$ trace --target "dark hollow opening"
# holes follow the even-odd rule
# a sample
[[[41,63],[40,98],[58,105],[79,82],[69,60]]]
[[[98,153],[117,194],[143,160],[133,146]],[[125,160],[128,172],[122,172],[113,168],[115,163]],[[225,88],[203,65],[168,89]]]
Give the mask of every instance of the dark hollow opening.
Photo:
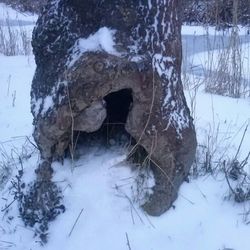
[[[105,102],[107,112],[107,116],[102,125],[100,129],[94,132],[90,133],[83,132],[77,131],[75,132],[75,136],[77,143],[76,150],[80,149],[81,145],[90,146],[121,146],[125,145],[129,143],[131,144],[133,140],[129,134],[125,129],[125,125],[127,120],[128,115],[131,109],[133,104],[132,89],[123,89],[118,91],[109,94],[103,98]]]
[[[124,125],[126,123],[127,117],[132,105],[133,100],[132,95],[132,90],[130,89],[122,89],[122,90],[115,92],[113,92],[104,97],[105,103],[106,101],[107,116],[105,123],[116,125],[116,124],[120,125]]]
[[[133,103],[132,89],[121,89],[123,90],[116,91],[109,94],[103,98],[106,106],[107,116],[102,125],[100,129],[94,132],[90,133],[83,132],[79,131],[75,131],[75,140],[76,144],[75,157],[76,158],[80,157],[89,146],[108,147],[117,146],[125,147],[129,150],[128,160],[133,163],[141,165],[152,165],[151,161],[146,159],[148,155],[146,151],[142,146],[138,145],[135,147],[133,151],[130,151],[136,143],[136,140],[126,131],[125,126],[129,112],[132,109]]]

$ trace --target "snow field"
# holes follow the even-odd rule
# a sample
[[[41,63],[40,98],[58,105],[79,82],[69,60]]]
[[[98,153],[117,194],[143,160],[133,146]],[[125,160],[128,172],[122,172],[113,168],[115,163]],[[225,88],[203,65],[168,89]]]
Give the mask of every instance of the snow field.
[[[86,150],[75,163],[75,169],[71,173],[71,160],[65,160],[64,165],[53,163],[54,175],[54,181],[62,188],[66,212],[58,217],[50,226],[49,243],[43,247],[33,237],[34,232],[29,228],[25,228],[19,216],[16,201],[11,205],[8,214],[0,211],[0,249],[32,250],[47,249],[78,250],[82,249],[93,250],[128,250],[126,233],[132,250],[184,250],[188,249],[197,250],[223,250],[227,248],[237,250],[249,250],[249,238],[250,228],[244,215],[250,208],[249,203],[240,204],[228,199],[229,189],[223,174],[201,176],[196,179],[191,178],[190,183],[184,183],[181,187],[178,198],[171,209],[163,215],[157,218],[146,216],[136,203],[130,204],[134,197],[135,180],[139,176],[124,160],[126,152],[118,147],[110,150],[95,147]],[[30,183],[35,177],[34,170],[39,160],[39,155],[27,141],[26,136],[30,137],[32,133],[32,116],[30,112],[30,87],[35,68],[35,63],[32,56],[15,56],[7,57],[0,54],[0,165],[8,156],[13,164],[12,172],[5,187],[1,190],[0,209],[4,208],[6,204],[10,204],[13,198],[10,193],[11,181],[21,167],[17,156],[23,153],[23,145],[32,156],[23,161],[25,183]],[[203,145],[207,143],[208,138],[212,138],[210,144],[216,149],[214,160],[219,159],[226,150],[225,157],[234,156],[250,118],[250,99],[236,99],[203,93],[202,86],[195,96],[195,125],[197,130],[198,144]],[[250,150],[250,129],[248,129],[238,158],[243,159]],[[185,91],[189,106],[191,101],[189,91]],[[185,27],[186,31],[193,34],[194,27]],[[11,9],[11,18],[16,16],[16,12]],[[192,56],[198,58],[202,55],[196,54]],[[5,5],[0,5],[0,10],[4,9]],[[81,211],[82,212],[76,224],[74,225]],[[150,178],[148,185],[153,186]],[[249,165],[246,170],[250,172]],[[27,17],[21,17],[25,21]]]

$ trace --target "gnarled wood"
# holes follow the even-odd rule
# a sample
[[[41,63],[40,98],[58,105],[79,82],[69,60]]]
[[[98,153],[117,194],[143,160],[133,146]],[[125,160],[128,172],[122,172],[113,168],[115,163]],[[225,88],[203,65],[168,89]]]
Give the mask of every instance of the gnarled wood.
[[[63,156],[70,142],[72,127],[88,132],[96,131],[106,117],[104,99],[110,93],[125,89],[132,89],[133,104],[127,118],[125,127],[127,131],[147,152],[154,163],[152,167],[156,183],[153,189],[153,193],[142,207],[151,215],[159,215],[168,209],[176,198],[179,187],[187,175],[195,155],[196,143],[195,131],[184,96],[181,80],[181,39],[176,0],[150,0],[146,1],[130,0],[54,0],[49,2],[39,18],[33,34],[33,45],[37,67],[33,81],[31,94],[35,128],[34,137],[40,150],[43,159],[50,160]],[[91,37],[97,39],[98,46],[94,49],[89,48],[85,40]],[[112,46],[105,41],[104,36],[113,42]],[[94,114],[99,110],[99,116]]]

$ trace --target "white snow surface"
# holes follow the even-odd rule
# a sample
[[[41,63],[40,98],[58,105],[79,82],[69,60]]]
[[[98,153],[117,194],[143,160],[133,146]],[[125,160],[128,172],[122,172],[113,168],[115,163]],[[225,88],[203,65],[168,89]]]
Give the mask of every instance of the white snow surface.
[[[30,135],[32,130],[32,116],[30,112],[30,98],[29,94],[31,85],[32,77],[35,69],[35,65],[33,56],[28,57],[24,56],[14,56],[8,57],[0,55],[0,108],[0,128],[1,126],[0,141],[2,142],[7,141],[14,137]]]
[[[103,50],[111,54],[117,54],[117,52],[114,48],[114,44],[115,46],[113,35],[115,34],[115,30],[111,30],[106,27],[102,27],[94,34],[85,39],[83,38],[81,38],[78,40],[79,44],[79,48],[80,48],[82,52],[88,51],[92,51]]]
[[[115,30],[112,30],[106,27],[101,27],[96,33],[92,34],[87,38],[80,38],[78,39],[73,47],[72,57],[70,61],[68,63],[68,67],[69,67],[73,66],[76,61],[80,58],[82,54],[88,51],[104,51],[110,54],[112,54],[118,56],[120,55],[116,50],[114,47],[115,45],[114,37],[115,33]]]
[[[249,243],[250,225],[244,224],[244,213],[250,209],[249,203],[239,204],[225,198],[229,193],[229,188],[223,175],[219,173],[213,177],[208,175],[191,180],[181,186],[178,199],[174,203],[174,208],[169,209],[166,213],[159,217],[152,217],[145,215],[136,202],[131,204],[134,198],[135,179],[139,174],[124,161],[126,152],[120,148],[106,150],[100,147],[88,148],[83,147],[80,158],[75,161],[75,169],[71,173],[71,160],[65,160],[64,165],[53,163],[54,175],[54,180],[62,189],[66,211],[50,224],[49,241],[43,248],[33,237],[34,233],[31,228],[25,227],[18,215],[17,202],[12,203],[8,214],[0,211],[1,220],[0,229],[0,249],[31,250],[49,249],[76,250],[84,249],[91,250],[128,250],[127,235],[132,250],[188,250],[223,250],[227,249],[242,250],[249,250]],[[39,161],[39,155],[27,141],[25,136],[30,136],[32,132],[32,116],[30,112],[30,87],[35,68],[33,57],[17,56],[10,57],[0,56],[0,172],[4,163],[9,160],[13,164],[5,186],[0,192],[0,205],[1,209],[12,202],[13,197],[10,193],[11,181],[21,167],[18,160],[19,155],[32,155],[23,160],[24,174],[24,179],[27,184],[35,178],[34,170]],[[198,143],[202,145],[213,131],[216,139],[214,146],[218,147],[218,154],[224,153],[225,149],[229,149],[229,154],[234,155],[237,149],[245,127],[249,123],[250,115],[250,99],[235,99],[207,94],[199,91],[196,98],[195,123],[197,129]],[[250,128],[241,147],[240,155],[243,159],[250,148]],[[81,211],[83,211],[70,236],[69,235],[76,220]],[[185,92],[189,104],[191,103],[190,92]],[[148,188],[154,184],[151,177],[148,183]],[[1,12],[4,5],[0,4]]]

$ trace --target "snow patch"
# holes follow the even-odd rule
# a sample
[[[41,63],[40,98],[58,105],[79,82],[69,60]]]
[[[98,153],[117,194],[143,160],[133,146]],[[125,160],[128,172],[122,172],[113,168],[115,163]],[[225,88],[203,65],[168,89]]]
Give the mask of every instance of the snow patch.
[[[76,61],[80,58],[83,53],[90,51],[104,51],[108,53],[113,55],[120,56],[119,51],[118,53],[114,47],[115,45],[115,38],[114,40],[115,31],[106,27],[102,27],[95,33],[91,35],[87,38],[80,38],[78,39],[73,47],[70,61],[68,63],[68,67],[72,67]]]
[[[103,50],[111,54],[117,54],[116,50],[114,48],[115,42],[114,44],[113,36],[115,32],[113,31],[115,30],[111,30],[106,27],[102,27],[104,28],[100,28],[95,34],[89,36],[87,39],[81,38],[78,41],[79,47],[82,52],[88,51],[92,51]]]
[[[178,100],[181,97],[175,96],[176,94],[171,91],[176,88],[178,83],[178,78],[175,74],[173,64],[175,59],[170,57],[163,56],[160,54],[155,54],[153,58],[153,66],[156,71],[160,77],[164,77],[165,81],[163,81],[164,88],[166,92],[166,94],[162,104],[162,109],[163,115],[165,109],[172,111],[164,116],[163,116],[168,122],[168,124],[164,130],[166,131],[171,125],[176,128],[177,133],[180,138],[182,137],[182,130],[189,127],[189,117],[185,114],[184,110],[179,108],[180,106]]]
[[[152,9],[152,4],[151,0],[148,0],[148,5],[149,9]]]
[[[39,116],[38,115],[40,111],[41,106],[43,102],[42,98],[38,98],[37,100],[32,99],[32,105],[34,105],[34,111],[33,109],[35,116]]]
[[[164,74],[167,79],[170,79],[172,75],[173,71],[173,66],[168,66],[168,64],[172,64],[174,59],[170,57],[163,56],[160,54],[155,54],[153,57],[153,65],[157,71],[160,77],[161,76]]]
[[[41,114],[44,115],[48,110],[54,106],[53,96],[52,98],[52,96],[49,96],[45,97],[45,98],[43,102],[43,108]]]

